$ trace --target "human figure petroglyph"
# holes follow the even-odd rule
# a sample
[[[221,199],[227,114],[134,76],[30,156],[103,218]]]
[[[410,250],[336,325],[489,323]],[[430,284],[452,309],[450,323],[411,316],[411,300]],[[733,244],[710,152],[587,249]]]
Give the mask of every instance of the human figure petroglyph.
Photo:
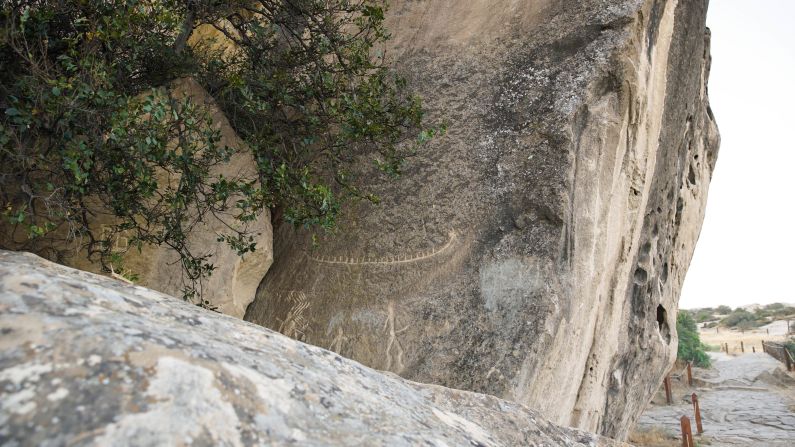
[[[396,324],[394,301],[389,301],[387,308],[387,316],[383,330],[389,335],[385,352],[387,361],[385,369],[390,371],[394,371],[398,373],[403,370],[404,366],[403,361],[404,350],[397,336],[409,329],[410,325],[406,325],[403,329],[395,330]],[[392,352],[394,347],[394,356]]]
[[[337,326],[336,334],[334,338],[331,342],[328,349],[341,355],[343,344],[346,338],[344,334],[342,327]]]

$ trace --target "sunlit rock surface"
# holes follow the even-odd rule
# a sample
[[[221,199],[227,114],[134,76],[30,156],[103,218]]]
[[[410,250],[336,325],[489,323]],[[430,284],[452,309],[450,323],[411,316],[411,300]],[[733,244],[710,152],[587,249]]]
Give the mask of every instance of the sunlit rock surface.
[[[0,251],[0,444],[7,446],[45,445],[150,446],[172,445],[431,446],[608,446],[616,443],[584,432],[555,426],[521,405],[485,395],[411,382],[370,369],[327,350],[310,346],[237,319],[207,311],[155,291],[54,264],[33,255]]]
[[[246,319],[412,380],[486,393],[527,405],[556,422],[623,438],[653,393],[676,354],[675,318],[681,286],[701,227],[709,181],[717,157],[718,132],[708,104],[709,35],[705,27],[707,0],[434,1],[394,0],[387,17],[394,40],[387,53],[421,92],[434,120],[449,122],[449,133],[409,161],[402,179],[374,185],[383,204],[350,208],[338,231],[313,248],[310,234],[283,225],[275,231],[275,260],[246,315]]]

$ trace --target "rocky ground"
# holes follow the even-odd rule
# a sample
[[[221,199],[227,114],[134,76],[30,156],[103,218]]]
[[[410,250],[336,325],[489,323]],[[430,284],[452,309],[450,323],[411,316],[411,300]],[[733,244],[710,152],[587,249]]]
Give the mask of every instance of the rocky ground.
[[[748,353],[738,356],[731,356],[721,353],[709,353],[713,358],[713,369],[694,369],[695,389],[686,388],[683,379],[674,384],[674,405],[665,405],[664,394],[659,394],[639,420],[631,441],[640,446],[654,446],[681,445],[678,436],[680,432],[679,419],[683,414],[693,418],[693,408],[689,394],[696,392],[700,402],[704,434],[696,437],[697,445],[726,446],[795,446],[795,375],[785,373],[779,362],[764,353]]]

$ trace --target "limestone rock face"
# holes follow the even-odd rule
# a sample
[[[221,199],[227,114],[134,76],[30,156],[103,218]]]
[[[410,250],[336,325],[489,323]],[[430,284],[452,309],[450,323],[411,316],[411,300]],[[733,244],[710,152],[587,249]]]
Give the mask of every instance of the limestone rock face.
[[[218,235],[228,233],[227,224],[242,225],[231,219],[220,219],[210,215],[203,224],[189,233],[188,242],[198,253],[211,255],[208,261],[216,267],[211,276],[203,283],[202,292],[205,299],[220,312],[243,319],[246,308],[253,300],[259,283],[265,275],[273,261],[273,233],[269,210],[262,211],[257,219],[248,225],[248,230],[255,238],[256,250],[241,257],[227,244],[217,242]],[[170,249],[158,248],[157,256],[150,261],[151,271],[141,284],[170,295],[180,296],[182,288],[181,267],[177,255]],[[195,80],[185,79],[178,82],[174,87],[177,94],[188,97],[193,101],[206,107],[211,111],[214,125],[221,131],[220,145],[241,149],[246,147],[207,92]],[[229,162],[218,167],[212,175],[230,178],[256,178],[256,163],[251,153],[246,149],[234,154]]]
[[[271,213],[266,209],[261,212],[258,219],[246,225],[248,230],[255,238],[256,251],[242,257],[226,244],[217,241],[219,235],[229,233],[229,225],[240,229],[241,223],[226,216],[222,219],[211,215],[206,216],[202,223],[192,228],[187,240],[188,245],[196,255],[209,255],[208,262],[214,265],[215,269],[210,277],[202,282],[202,298],[213,308],[228,315],[243,318],[246,308],[253,300],[258,286],[273,261]],[[229,162],[215,168],[211,175],[217,178],[221,176],[228,178],[256,178],[256,165],[252,155],[245,147],[245,143],[240,139],[223,114],[199,83],[191,79],[180,79],[171,86],[174,95],[179,98],[187,97],[196,104],[206,108],[211,114],[213,124],[222,136],[219,145],[239,149]],[[184,285],[182,268],[178,254],[167,246],[144,246],[142,250],[131,249],[125,253],[125,268],[139,276],[141,285],[175,296],[181,296]],[[80,253],[66,260],[68,265],[88,271],[99,272],[99,266],[91,263]],[[124,250],[127,244],[121,236],[116,242],[117,249]],[[96,226],[112,223],[97,221]],[[179,180],[171,178],[171,183]],[[164,185],[168,180],[162,179]]]
[[[709,35],[705,27],[707,0],[572,0],[508,1],[394,0],[388,16],[395,46],[388,51],[424,97],[433,118],[449,122],[449,133],[411,160],[401,180],[375,185],[383,205],[350,208],[342,231],[312,249],[309,235],[283,225],[276,230],[274,263],[246,314],[246,319],[412,380],[485,393],[527,405],[554,421],[622,438],[654,392],[677,352],[675,318],[680,290],[700,230],[709,182],[718,151],[718,132],[708,104]]]
[[[617,443],[581,431],[555,426],[525,407],[490,396],[414,383],[378,372],[326,350],[300,343],[275,332],[191,305],[151,290],[54,264],[32,255],[0,251],[0,444],[10,446],[35,445],[157,446],[172,445],[433,446],[497,446],[518,445],[555,446],[609,446]]]

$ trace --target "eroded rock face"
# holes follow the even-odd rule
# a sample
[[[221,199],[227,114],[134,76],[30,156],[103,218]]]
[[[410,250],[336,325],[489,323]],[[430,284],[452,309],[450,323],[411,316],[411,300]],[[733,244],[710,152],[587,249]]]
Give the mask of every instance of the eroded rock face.
[[[509,445],[568,446],[609,446],[617,443],[581,431],[557,427],[521,405],[480,394],[414,383],[375,371],[329,351],[297,342],[275,332],[191,305],[151,290],[54,264],[32,255],[0,251],[0,445],[89,445],[114,446],[208,445],[397,446],[505,446]]]
[[[283,225],[275,234],[275,261],[245,319],[413,380],[486,393],[528,405],[555,421],[622,438],[651,396],[676,354],[675,318],[680,289],[701,227],[708,185],[719,148],[717,129],[708,105],[709,36],[705,29],[707,0],[509,1],[395,0],[388,19],[395,37],[390,53],[422,93],[434,118],[449,121],[449,133],[412,161],[400,181],[376,185],[382,206],[350,208],[344,230],[312,249],[309,235]]]

